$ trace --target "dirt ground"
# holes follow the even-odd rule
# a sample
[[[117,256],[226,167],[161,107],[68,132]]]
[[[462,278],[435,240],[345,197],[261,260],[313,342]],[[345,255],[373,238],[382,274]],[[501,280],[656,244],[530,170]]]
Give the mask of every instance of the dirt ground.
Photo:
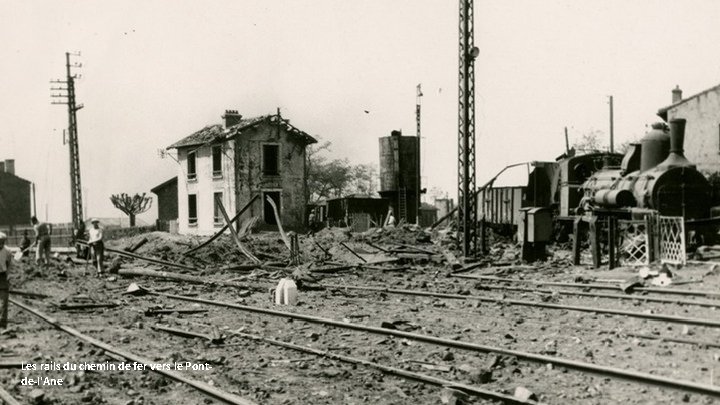
[[[177,371],[182,375],[261,404],[376,404],[499,403],[476,397],[452,396],[442,387],[392,376],[362,365],[353,365],[244,338],[242,333],[264,336],[511,395],[521,386],[532,392],[540,402],[552,404],[641,404],[718,403],[718,397],[580,371],[512,356],[445,347],[413,340],[168,298],[162,295],[123,295],[130,283],[167,293],[329,318],[348,324],[373,326],[495,347],[529,352],[709,385],[720,384],[720,328],[571,310],[511,305],[507,299],[719,320],[720,296],[702,297],[633,292],[630,300],[570,295],[566,291],[590,292],[585,289],[451,277],[456,245],[450,232],[429,233],[409,226],[396,229],[353,234],[345,229],[326,229],[313,236],[300,235],[300,266],[275,265],[257,269],[237,268],[250,262],[226,235],[191,256],[182,253],[206,239],[155,232],[111,242],[111,248],[122,249],[148,239],[136,254],[188,265],[196,270],[182,270],[125,258],[118,262],[122,269],[156,270],[248,284],[249,289],[111,274],[98,277],[90,264],[66,262],[62,256],[49,268],[40,269],[26,261],[16,266],[11,277],[11,289],[46,294],[45,299],[14,295],[10,296],[91,337],[157,363],[209,365],[210,369]],[[0,334],[1,386],[22,403],[49,404],[199,404],[222,403],[191,387],[148,370],[113,371],[23,370],[12,363],[50,364],[121,363],[121,359],[61,331],[13,305],[9,308],[10,327]],[[637,268],[601,269],[571,265],[569,250],[553,245],[549,262],[521,265],[516,244],[498,237],[477,268],[461,274],[496,276],[530,281],[591,282],[615,286],[639,273]],[[705,263],[673,269],[673,284],[666,290],[689,289],[720,293],[720,267]],[[246,236],[245,246],[264,262],[287,262],[290,253],[277,232]],[[269,292],[281,277],[292,275],[301,287],[298,306],[273,305]],[[458,294],[462,299],[415,296],[361,290],[317,288],[324,283]],[[222,338],[222,344],[201,338],[183,337],[153,328],[159,325]],[[21,384],[24,377],[63,378],[63,386],[30,386]],[[115,304],[113,307],[68,310],[63,304]],[[647,302],[651,296],[710,304]],[[317,272],[344,264],[360,265],[364,260],[374,264],[328,272]],[[151,314],[157,309],[196,310],[192,313]],[[686,339],[699,344],[676,343],[667,339]],[[484,302],[472,297],[494,298],[506,301]],[[618,286],[617,291],[591,290],[608,294],[623,294]],[[502,284],[526,289],[498,289]]]

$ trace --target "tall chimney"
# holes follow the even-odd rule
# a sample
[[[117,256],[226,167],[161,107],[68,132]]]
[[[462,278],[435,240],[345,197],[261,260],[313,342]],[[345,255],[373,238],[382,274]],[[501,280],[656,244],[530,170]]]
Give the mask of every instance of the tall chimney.
[[[675,89],[672,90],[672,104],[674,104],[681,101],[682,99],[682,91],[679,87],[679,85],[676,85]]]
[[[9,173],[14,175],[15,173],[14,159],[6,159],[4,163],[5,168],[5,172]]]
[[[670,152],[667,158],[657,166],[660,168],[667,169],[675,167],[690,167],[694,168],[697,166],[688,161],[683,152],[686,120],[681,118],[670,120]]]
[[[237,110],[226,110],[224,115],[222,117],[224,120],[224,124],[226,129],[233,126],[239,124],[242,118],[242,117],[238,112]]]

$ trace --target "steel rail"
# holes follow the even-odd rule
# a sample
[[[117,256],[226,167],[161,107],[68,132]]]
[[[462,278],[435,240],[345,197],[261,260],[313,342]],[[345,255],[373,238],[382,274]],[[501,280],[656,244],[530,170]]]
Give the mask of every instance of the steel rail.
[[[139,276],[146,277],[158,278],[177,281],[182,281],[191,283],[227,287],[231,287],[243,289],[252,289],[264,291],[267,291],[267,288],[256,283],[243,283],[231,281],[221,281],[209,279],[202,277],[183,274],[171,273],[146,269],[121,269],[117,272],[120,276],[131,277]]]
[[[456,382],[418,373],[411,372],[393,367],[383,365],[358,358],[336,354],[331,352],[286,342],[251,334],[239,332],[231,332],[231,336],[263,342],[268,344],[315,355],[352,364],[357,364],[377,369],[385,373],[438,386],[458,389],[464,392],[484,398],[502,401],[511,404],[540,404],[531,400],[525,401],[518,398],[479,387]],[[159,325],[153,325],[153,329],[189,338],[199,338],[211,340],[211,336],[196,332]],[[195,324],[204,327],[213,327],[213,325],[203,324]],[[220,344],[216,347],[221,348],[228,345]]]
[[[586,288],[612,290],[617,291],[622,289],[617,286],[602,284],[588,284],[580,283],[558,282],[527,280],[512,278],[505,278],[493,276],[466,275],[464,274],[452,274],[449,276],[459,278],[496,281],[502,282],[527,283],[537,285],[554,286],[576,288]],[[655,293],[673,295],[700,296],[720,298],[720,292],[682,289],[659,288],[645,287],[635,287],[632,291]]]
[[[73,328],[61,324],[56,320],[42,313],[35,309],[13,299],[8,300],[20,308],[35,315],[56,328],[65,332],[94,346],[102,349],[109,353],[117,355],[134,362],[141,363],[146,366],[157,363],[157,362],[116,348],[108,344],[84,334]],[[163,370],[157,369],[153,371],[177,381],[191,386],[206,394],[224,402],[235,405],[250,405],[255,403],[231,393],[226,392],[202,382],[185,377],[179,373],[169,370]]]
[[[354,357],[342,355],[323,350],[281,341],[256,335],[238,332],[233,335],[246,339],[253,340],[305,353],[312,354],[330,359],[347,363],[361,365],[379,370],[385,373],[396,376],[438,386],[455,389],[483,398],[501,401],[508,404],[538,404],[540,403],[532,400],[523,400],[516,397],[475,386],[443,379],[424,374],[412,372],[397,368],[388,366]]]
[[[671,337],[655,335],[651,335],[619,330],[614,330],[587,328],[573,325],[565,325],[564,328],[569,328],[574,330],[598,334],[607,335],[623,336],[649,340],[663,341],[690,345],[695,346],[713,348],[720,348],[720,343],[714,342]],[[455,309],[437,308],[425,308],[426,311],[458,314],[468,316],[475,316],[483,318],[494,318],[494,317],[473,312]],[[413,307],[417,306],[410,303],[396,302],[374,301],[374,304]],[[360,302],[366,303],[370,299],[366,298],[351,298],[341,297],[337,299],[342,301],[355,303]],[[553,322],[536,320],[525,320],[524,323],[540,326],[545,326],[553,324]]]
[[[502,285],[490,285],[484,284],[478,289],[487,289],[513,291],[543,293],[556,293],[561,295],[580,296],[589,297],[608,298],[624,300],[633,300],[684,305],[692,305],[704,307],[716,307],[720,308],[720,301],[716,301],[712,302],[708,301],[678,300],[669,298],[654,297],[623,294],[615,294],[597,293],[577,291],[561,290],[553,290],[506,286]]]
[[[13,398],[9,393],[2,388],[0,386],[0,400],[1,400],[7,405],[22,405],[18,401]]]
[[[535,307],[596,313],[601,314],[619,315],[653,320],[720,328],[720,320],[686,317],[672,315],[652,314],[606,308],[598,308],[592,307],[567,305],[521,300],[483,297],[475,295],[465,295],[445,293],[430,292],[414,290],[393,289],[382,287],[337,285],[331,284],[319,284],[322,286],[333,289],[345,289],[360,290],[405,295],[409,295],[452,299],[473,300],[511,305]]]
[[[157,292],[150,290],[142,289],[144,292],[173,299],[235,309],[247,312],[257,313],[301,320],[309,322],[383,335],[387,335],[406,338],[421,342],[479,352],[501,354],[541,363],[549,363],[566,368],[638,382],[688,391],[716,397],[720,397],[720,386],[714,386],[687,381],[658,376],[646,373],[593,364],[569,359],[479,344],[448,339],[402,331],[342,322],[331,319],[304,314],[281,311],[226,302]]]

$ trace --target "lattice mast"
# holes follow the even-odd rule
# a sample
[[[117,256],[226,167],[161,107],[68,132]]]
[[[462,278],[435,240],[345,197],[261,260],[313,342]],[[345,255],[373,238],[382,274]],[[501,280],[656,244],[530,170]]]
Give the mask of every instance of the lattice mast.
[[[416,88],[416,125],[417,147],[417,175],[415,191],[416,193],[416,224],[420,225],[420,216],[421,200],[420,196],[421,190],[421,183],[422,177],[421,172],[422,168],[421,159],[421,102],[422,95],[421,84],[418,84]]]
[[[83,209],[78,140],[76,112],[84,107],[82,104],[76,106],[74,81],[78,76],[72,73],[72,68],[82,67],[79,63],[71,64],[70,59],[71,53],[66,52],[66,80],[62,81],[58,80],[51,82],[65,84],[65,87],[50,88],[62,92],[51,97],[62,98],[66,101],[56,101],[51,104],[64,104],[68,106],[68,122],[67,141],[69,149],[70,184],[71,186],[71,215],[73,226],[78,229],[83,219]]]
[[[474,61],[479,52],[474,43],[473,0],[460,0],[459,15],[459,90],[458,155],[458,236],[462,242],[463,256],[473,256],[477,250],[477,236],[476,231],[477,215],[475,189],[476,185],[475,162],[475,124]]]

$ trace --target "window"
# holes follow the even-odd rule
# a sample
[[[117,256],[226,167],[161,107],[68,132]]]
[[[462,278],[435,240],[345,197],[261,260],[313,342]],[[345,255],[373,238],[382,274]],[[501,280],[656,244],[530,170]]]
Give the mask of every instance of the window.
[[[224,223],[224,219],[219,206],[218,201],[222,202],[223,193],[221,192],[215,192],[213,197],[214,197],[213,203],[214,207],[214,223],[217,225],[221,225]]]
[[[279,145],[275,144],[264,144],[263,147],[263,171],[262,169],[264,175],[277,175],[280,173],[278,171]]]
[[[189,152],[187,156],[187,174],[188,180],[195,180],[196,178],[196,156],[195,152]]]
[[[194,194],[189,194],[188,197],[188,222],[191,227],[197,225],[197,196]]]
[[[213,177],[222,177],[222,145],[217,145],[212,147],[212,157]]]

